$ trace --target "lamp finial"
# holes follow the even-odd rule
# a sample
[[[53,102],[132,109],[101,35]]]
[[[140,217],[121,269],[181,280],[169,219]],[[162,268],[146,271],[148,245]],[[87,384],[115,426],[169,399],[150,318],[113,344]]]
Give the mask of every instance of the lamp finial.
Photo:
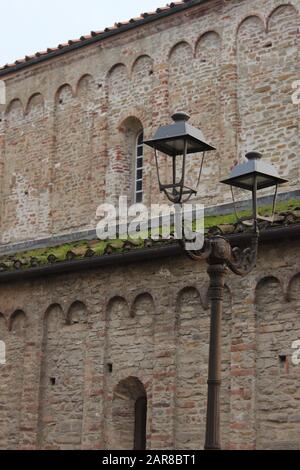
[[[187,113],[183,112],[177,112],[171,116],[174,122],[178,122],[182,121],[187,122],[190,118],[190,117]]]

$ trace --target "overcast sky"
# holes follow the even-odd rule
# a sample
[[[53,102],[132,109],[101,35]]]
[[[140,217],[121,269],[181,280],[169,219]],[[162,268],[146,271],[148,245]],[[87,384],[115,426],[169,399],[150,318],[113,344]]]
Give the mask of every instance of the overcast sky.
[[[119,21],[126,20],[148,11],[152,11],[161,6],[165,6],[168,0],[1,0],[0,51],[0,65],[13,62],[17,59],[59,44],[73,38],[77,38],[94,30],[100,30]]]

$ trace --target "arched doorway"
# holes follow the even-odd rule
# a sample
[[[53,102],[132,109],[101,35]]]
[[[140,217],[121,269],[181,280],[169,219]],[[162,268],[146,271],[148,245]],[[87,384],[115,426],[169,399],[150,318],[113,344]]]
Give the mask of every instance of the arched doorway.
[[[146,450],[147,408],[147,397],[145,389],[142,383],[136,377],[130,377],[118,383],[115,388],[113,396],[112,418],[113,422],[114,448],[120,450]]]

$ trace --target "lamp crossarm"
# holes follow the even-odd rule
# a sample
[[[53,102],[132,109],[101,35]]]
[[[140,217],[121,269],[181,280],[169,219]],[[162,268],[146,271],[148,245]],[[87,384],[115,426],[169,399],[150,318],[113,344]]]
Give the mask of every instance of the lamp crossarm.
[[[207,260],[208,264],[224,264],[234,273],[240,276],[244,276],[250,273],[255,267],[257,260],[259,233],[253,233],[250,246],[243,249],[236,247],[232,248],[228,240],[221,236],[217,236],[210,238],[206,238],[202,249],[198,251],[190,251],[186,250],[187,255],[192,259],[198,261]],[[184,249],[184,239],[181,244]]]

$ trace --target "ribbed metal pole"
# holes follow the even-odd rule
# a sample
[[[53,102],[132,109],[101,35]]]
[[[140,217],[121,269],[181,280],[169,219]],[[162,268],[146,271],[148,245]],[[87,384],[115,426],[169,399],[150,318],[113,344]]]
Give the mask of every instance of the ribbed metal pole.
[[[210,330],[209,364],[208,377],[208,393],[207,406],[206,433],[205,450],[221,450],[220,425],[220,399],[221,377],[221,359],[222,337],[222,327],[221,329],[224,290],[226,266],[219,262],[215,264],[211,261],[208,271],[210,278],[211,323]]]

